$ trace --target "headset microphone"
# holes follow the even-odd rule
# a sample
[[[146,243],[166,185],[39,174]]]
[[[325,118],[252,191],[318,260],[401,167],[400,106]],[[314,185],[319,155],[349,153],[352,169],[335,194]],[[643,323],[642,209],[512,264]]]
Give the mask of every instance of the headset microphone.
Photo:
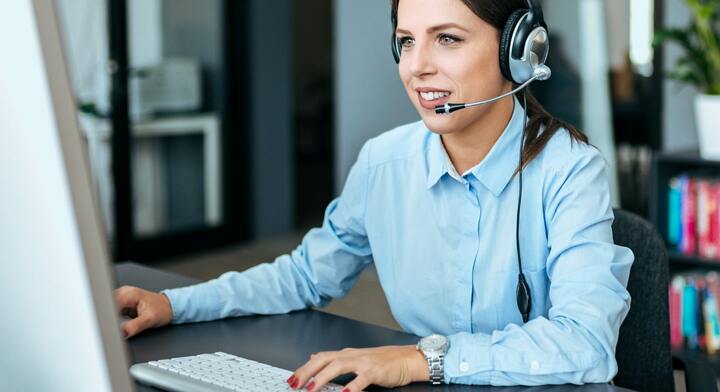
[[[462,109],[478,106],[489,104],[515,94],[525,88],[535,80],[543,81],[549,79],[552,74],[551,69],[545,65],[539,65],[534,69],[533,76],[527,81],[510,92],[506,93],[491,99],[470,103],[447,103],[444,105],[439,105],[435,107],[435,112],[438,114],[449,114]]]

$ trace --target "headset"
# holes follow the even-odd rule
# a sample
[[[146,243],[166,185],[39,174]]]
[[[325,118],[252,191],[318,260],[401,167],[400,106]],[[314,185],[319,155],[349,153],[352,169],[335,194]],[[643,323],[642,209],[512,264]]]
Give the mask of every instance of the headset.
[[[515,94],[524,89],[531,83],[537,80],[543,81],[549,79],[552,74],[550,68],[545,65],[549,52],[549,36],[542,9],[538,0],[526,0],[527,8],[518,9],[511,13],[501,34],[499,59],[501,72],[504,78],[518,86],[511,91],[494,98],[470,103],[448,103],[434,107],[437,114],[449,114],[462,109],[488,104]],[[527,115],[525,114],[520,146],[519,179],[519,192],[516,219],[516,243],[518,263],[518,282],[516,290],[516,297],[518,309],[524,323],[528,322],[532,304],[530,289],[524,276],[520,252],[519,232],[520,214],[522,195],[523,152],[525,129],[527,125]],[[392,10],[391,19],[393,29],[392,34],[391,48],[394,60],[398,65],[402,54],[402,45],[395,33],[397,26],[398,19],[396,10]],[[526,96],[523,91],[523,107],[527,108]]]

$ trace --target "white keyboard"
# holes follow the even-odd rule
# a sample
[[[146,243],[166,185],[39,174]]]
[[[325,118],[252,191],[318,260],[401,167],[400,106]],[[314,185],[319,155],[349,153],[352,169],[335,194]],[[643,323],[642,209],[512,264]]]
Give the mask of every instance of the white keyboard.
[[[292,375],[290,371],[222,352],[174,358],[148,362],[131,366],[130,372],[134,378],[140,382],[170,391],[189,392],[245,391],[249,392],[264,391],[293,391],[285,381]],[[326,392],[340,392],[343,388],[336,384],[328,384],[319,391]]]

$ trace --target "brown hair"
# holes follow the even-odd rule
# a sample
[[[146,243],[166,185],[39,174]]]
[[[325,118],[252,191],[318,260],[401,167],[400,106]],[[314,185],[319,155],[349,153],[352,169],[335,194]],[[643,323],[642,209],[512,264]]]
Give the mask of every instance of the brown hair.
[[[575,127],[551,115],[544,108],[527,88],[524,93],[527,100],[527,110],[528,122],[525,131],[525,137],[522,157],[523,167],[527,166],[542,150],[555,133],[559,130],[564,128],[569,133],[571,140],[588,144],[588,137]],[[508,19],[515,10],[527,8],[526,0],[460,0],[481,19],[498,30],[498,41],[500,38],[500,34],[503,30]],[[393,16],[397,16],[398,5],[400,0],[391,0]],[[545,129],[540,135],[540,129],[544,125]]]

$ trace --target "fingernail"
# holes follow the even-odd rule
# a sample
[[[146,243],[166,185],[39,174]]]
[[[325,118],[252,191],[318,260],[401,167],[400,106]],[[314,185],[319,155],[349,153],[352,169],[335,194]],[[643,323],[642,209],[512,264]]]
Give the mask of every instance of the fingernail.
[[[296,389],[298,386],[299,380],[297,379],[295,379],[290,386],[292,387],[290,388]]]
[[[291,375],[286,381],[288,384],[292,385],[296,378],[295,375]]]
[[[341,391],[344,392],[350,392],[350,389],[349,388],[345,388]]]
[[[315,385],[315,382],[313,381],[311,382],[309,382],[311,383],[307,385],[307,388],[306,386],[307,391],[312,392],[313,389]]]

